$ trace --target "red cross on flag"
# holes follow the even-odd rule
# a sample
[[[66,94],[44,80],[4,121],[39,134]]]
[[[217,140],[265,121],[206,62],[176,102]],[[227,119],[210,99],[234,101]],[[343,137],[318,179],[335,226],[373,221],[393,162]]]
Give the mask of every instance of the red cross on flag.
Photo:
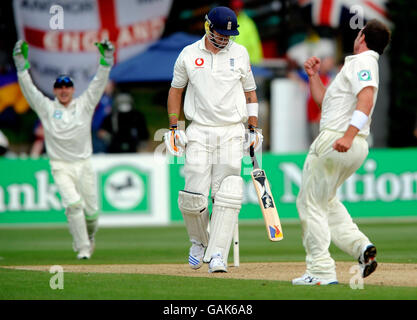
[[[97,69],[99,57],[95,42],[108,38],[116,47],[115,62],[121,62],[143,51],[160,38],[164,30],[166,20],[172,4],[172,0],[73,0],[69,1],[61,0],[52,1],[48,0],[14,0],[14,10],[16,27],[19,39],[25,39],[29,45],[29,56],[32,77],[39,88],[46,93],[52,95],[52,86],[54,81],[59,74],[70,74],[75,83],[76,96],[84,91]]]

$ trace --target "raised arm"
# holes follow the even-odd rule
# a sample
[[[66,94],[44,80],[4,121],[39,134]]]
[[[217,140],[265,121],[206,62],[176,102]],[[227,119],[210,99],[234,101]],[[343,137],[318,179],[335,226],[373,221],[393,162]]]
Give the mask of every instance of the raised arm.
[[[85,104],[90,111],[94,111],[96,106],[100,100],[102,96],[109,78],[110,70],[113,65],[114,61],[114,57],[113,57],[115,49],[111,42],[107,40],[101,42],[96,44],[100,53],[100,64],[97,73],[93,79],[90,83],[86,91],[82,94],[80,98]]]
[[[326,89],[321,80],[319,74],[320,66],[321,62],[319,58],[313,56],[304,63],[304,67],[307,74],[309,78],[309,84],[311,92],[312,97],[320,109],[321,109],[322,104],[326,90]]]
[[[24,40],[19,40],[16,44],[13,51],[13,56],[15,64],[17,71],[18,79],[21,90],[25,98],[28,102],[32,109],[38,112],[42,112],[42,108],[46,106],[46,102],[50,100],[42,94],[33,83],[29,73],[30,64],[28,60],[28,45]]]

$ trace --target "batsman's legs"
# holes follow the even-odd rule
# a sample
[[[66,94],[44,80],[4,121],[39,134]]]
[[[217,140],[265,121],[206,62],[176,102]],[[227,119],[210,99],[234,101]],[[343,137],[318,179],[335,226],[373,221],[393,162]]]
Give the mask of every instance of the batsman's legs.
[[[204,257],[204,261],[209,261],[214,258],[214,256],[218,257],[222,260],[223,265],[219,264],[213,271],[226,271],[226,265],[232,240],[238,220],[238,215],[240,211],[242,201],[243,189],[243,179],[239,176],[227,176],[220,185],[220,189],[216,192],[213,207],[213,211],[210,224],[210,237],[207,250]]]
[[[208,244],[209,235],[208,230],[209,219],[208,198],[211,176],[211,168],[210,153],[206,144],[200,143],[205,137],[201,137],[201,133],[192,128],[195,126],[190,126],[187,130],[187,136],[189,140],[186,150],[186,160],[184,168],[185,185],[184,189],[179,192],[178,202],[179,208],[182,213],[190,241],[192,245],[190,249],[188,261],[191,268],[196,269],[200,268],[203,263],[203,257]]]

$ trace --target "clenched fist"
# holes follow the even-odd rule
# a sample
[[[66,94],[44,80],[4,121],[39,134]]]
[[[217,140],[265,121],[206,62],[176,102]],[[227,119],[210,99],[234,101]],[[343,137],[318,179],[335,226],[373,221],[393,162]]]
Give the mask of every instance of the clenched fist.
[[[320,68],[321,61],[319,58],[312,56],[314,57],[309,58],[304,64],[304,68],[309,77],[313,76],[319,72]]]

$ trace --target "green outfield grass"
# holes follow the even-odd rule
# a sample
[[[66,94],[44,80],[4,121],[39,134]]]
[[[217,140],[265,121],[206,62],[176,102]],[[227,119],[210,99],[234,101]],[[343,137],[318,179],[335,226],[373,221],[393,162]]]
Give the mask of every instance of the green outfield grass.
[[[387,287],[367,285],[364,290],[353,290],[347,285],[342,285],[327,287],[294,287],[288,282],[257,280],[248,280],[197,278],[155,275],[122,274],[65,273],[65,290],[52,290],[49,286],[50,272],[19,271],[0,268],[0,299],[182,299],[198,300],[215,299],[241,299],[245,300],[270,299],[417,299],[417,288]],[[113,264],[138,264],[187,263],[189,244],[184,226],[164,227],[123,228],[115,229],[102,228],[97,235],[97,248],[92,260],[77,261],[71,247],[71,239],[67,228],[19,229],[0,229],[0,266],[15,265]],[[263,224],[240,225],[240,246],[241,262],[277,262],[304,261],[305,256],[301,241],[301,230],[299,224],[283,224],[285,240],[277,243],[267,241]],[[360,228],[378,247],[378,262],[417,263],[417,222],[405,223],[360,223]],[[333,258],[338,261],[352,261],[351,257],[332,246],[331,251]]]

